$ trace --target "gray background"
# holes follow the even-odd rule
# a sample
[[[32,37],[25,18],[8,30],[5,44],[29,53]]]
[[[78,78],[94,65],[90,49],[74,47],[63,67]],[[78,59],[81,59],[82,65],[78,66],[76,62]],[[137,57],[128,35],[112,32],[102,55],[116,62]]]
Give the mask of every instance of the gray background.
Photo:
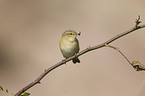
[[[114,36],[131,28],[135,25],[134,21],[140,14],[141,16],[142,23],[145,23],[145,0],[0,0],[0,84],[5,88],[9,89],[10,92],[15,93],[20,89],[28,84],[34,80],[46,69],[63,59],[59,49],[58,43],[62,33],[68,29],[73,29],[79,32],[80,31],[83,33],[78,38],[80,42],[80,46],[81,50],[85,49],[86,47],[96,45],[102,43],[107,40]],[[80,57],[81,63],[75,65],[70,62],[60,67],[53,71],[49,74],[41,81],[41,85],[37,85],[26,92],[31,92],[31,96],[144,96],[145,94],[145,72],[136,72],[120,54],[116,51],[112,49],[108,48],[103,48],[88,53]],[[145,64],[145,34],[144,29],[137,31],[118,40],[112,43],[112,45],[118,47],[131,61],[138,60],[143,64]],[[1,92],[0,93],[1,96],[8,96]]]

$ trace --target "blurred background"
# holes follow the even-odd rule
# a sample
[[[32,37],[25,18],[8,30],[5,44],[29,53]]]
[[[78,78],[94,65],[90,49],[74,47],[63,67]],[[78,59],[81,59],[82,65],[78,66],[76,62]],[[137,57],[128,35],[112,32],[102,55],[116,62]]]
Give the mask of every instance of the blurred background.
[[[82,50],[89,46],[97,45],[104,42],[112,37],[129,29],[135,26],[135,20],[140,14],[141,18],[142,24],[145,24],[145,0],[0,0],[0,85],[9,90],[9,92],[15,94],[19,90],[28,84],[33,81],[46,69],[60,61],[64,59],[59,49],[58,43],[62,33],[66,30],[71,29],[76,30],[77,32],[81,31],[81,35],[82,36],[78,37],[80,44],[80,49]],[[31,96],[145,96],[145,72],[139,72],[135,71],[123,57],[116,51],[110,48],[102,48],[97,50],[90,52],[79,57],[82,63],[78,64],[74,64],[70,62],[58,68],[50,73],[42,80],[40,85],[37,85],[28,90],[27,92],[31,93]],[[130,61],[139,61],[143,64],[145,64],[145,29],[141,29],[122,38],[110,44],[117,47],[127,56]],[[2,92],[0,92],[0,96],[10,96]]]

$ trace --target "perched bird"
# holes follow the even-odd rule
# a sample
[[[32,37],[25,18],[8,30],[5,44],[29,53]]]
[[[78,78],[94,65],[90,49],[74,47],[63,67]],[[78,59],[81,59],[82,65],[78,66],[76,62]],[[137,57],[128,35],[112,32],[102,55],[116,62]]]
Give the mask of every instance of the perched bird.
[[[79,52],[79,43],[76,37],[78,37],[76,36],[81,34],[79,33],[78,33],[73,30],[69,30],[65,31],[62,35],[61,40],[60,38],[59,44],[61,52],[65,58],[68,58],[74,55]],[[74,64],[78,62],[79,63],[80,63],[80,59],[79,61],[78,57],[77,57],[72,60]]]

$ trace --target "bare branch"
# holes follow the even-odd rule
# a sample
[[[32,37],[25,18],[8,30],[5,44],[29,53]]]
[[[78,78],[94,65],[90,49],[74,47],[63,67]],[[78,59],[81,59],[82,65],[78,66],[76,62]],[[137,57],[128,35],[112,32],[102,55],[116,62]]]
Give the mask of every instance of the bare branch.
[[[142,25],[138,26],[141,21],[139,21],[140,19],[140,15],[139,17],[136,21],[136,23],[135,27],[130,29],[130,30],[127,31],[117,35],[103,43],[95,46],[90,47],[90,46],[87,48],[81,51],[74,56],[71,57],[59,62],[56,64],[52,66],[46,70],[35,80],[20,90],[15,94],[15,96],[19,96],[24,92],[35,85],[40,83],[41,80],[50,72],[60,66],[67,63],[68,62],[77,56],[78,57],[90,51],[91,51],[104,47],[106,47],[106,43],[107,45],[120,38],[130,33],[135,32],[135,31],[140,29],[145,28],[145,25]],[[141,70],[139,71],[144,70],[145,70],[145,68],[143,67],[144,66],[138,63],[136,64],[132,63],[132,66],[137,70]]]

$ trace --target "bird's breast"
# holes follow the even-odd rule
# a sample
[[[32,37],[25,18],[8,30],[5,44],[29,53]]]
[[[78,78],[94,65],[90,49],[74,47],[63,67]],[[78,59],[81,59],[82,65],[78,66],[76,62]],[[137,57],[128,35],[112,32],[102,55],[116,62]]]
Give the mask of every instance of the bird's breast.
[[[63,39],[62,38],[60,45],[60,48],[63,55],[65,55],[63,56],[67,58],[74,55],[74,54],[78,52],[79,48],[78,50],[78,45],[76,41],[71,41]]]

